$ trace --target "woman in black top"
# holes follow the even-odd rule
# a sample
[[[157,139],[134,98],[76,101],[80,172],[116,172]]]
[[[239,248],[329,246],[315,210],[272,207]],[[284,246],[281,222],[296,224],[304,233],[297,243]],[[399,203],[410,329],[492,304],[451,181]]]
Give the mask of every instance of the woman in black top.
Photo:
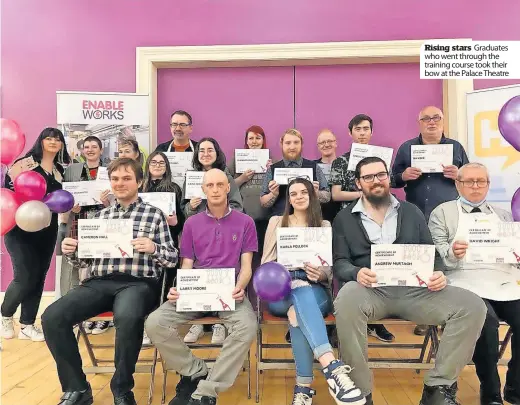
[[[58,214],[53,213],[50,225],[37,232],[27,232],[16,226],[4,236],[4,241],[12,262],[14,278],[7,288],[1,308],[2,320],[2,334],[4,338],[14,338],[14,326],[12,318],[17,309],[21,304],[20,326],[19,339],[30,339],[34,341],[44,341],[44,336],[40,329],[34,326],[35,319],[37,314],[43,291],[45,279],[52,258],[57,236],[58,220]],[[46,193],[50,193],[62,188],[62,180],[64,172],[62,164],[70,164],[70,158],[67,152],[64,136],[61,131],[55,128],[46,128],[41,133],[33,146],[27,154],[13,163],[8,172],[5,179],[5,187],[14,190],[13,182],[16,176],[25,171],[31,170],[40,174],[45,178],[47,186]]]

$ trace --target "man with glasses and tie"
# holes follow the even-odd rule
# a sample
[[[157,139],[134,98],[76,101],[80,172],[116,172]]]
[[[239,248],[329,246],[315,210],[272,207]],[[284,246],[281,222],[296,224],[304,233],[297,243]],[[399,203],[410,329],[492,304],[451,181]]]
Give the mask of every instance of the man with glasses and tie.
[[[460,168],[456,182],[459,199],[443,203],[433,210],[430,216],[429,227],[437,250],[444,263],[450,284],[471,291],[481,297],[487,306],[487,316],[473,355],[473,359],[480,382],[480,393],[481,405],[502,405],[501,383],[497,368],[497,362],[499,358],[499,336],[498,332],[500,320],[506,321],[512,328],[513,336],[511,343],[512,356],[507,370],[504,392],[504,399],[511,404],[520,404],[520,284],[520,272],[517,265],[490,262],[477,264],[467,262],[467,249],[472,246],[469,237],[469,227],[477,221],[488,223],[513,222],[511,213],[489,204],[486,200],[489,189],[489,174],[485,166],[479,163],[469,163]]]
[[[406,201],[413,203],[423,212],[427,221],[431,213],[439,204],[456,199],[458,195],[455,185],[458,169],[469,161],[463,147],[458,141],[447,138],[444,134],[444,119],[442,111],[438,108],[433,106],[428,106],[419,113],[418,121],[420,128],[419,136],[407,141],[401,145],[396,155],[392,170],[393,177],[391,186],[398,189],[404,187],[406,195]],[[453,160],[451,165],[446,165],[441,173],[424,173],[419,169],[411,166],[411,153],[412,145],[446,145],[453,144]],[[418,325],[413,332],[417,335],[426,335],[427,325]]]
[[[314,188],[318,195],[319,201],[323,204],[330,201],[330,193],[326,177],[321,169],[316,162],[306,159],[302,157],[303,138],[301,133],[295,129],[288,129],[282,136],[280,142],[282,150],[282,160],[270,166],[265,175],[260,200],[262,207],[269,208],[269,217],[277,215],[279,216],[283,215],[286,202],[287,185],[281,185],[274,181],[275,170],[282,168],[312,168],[313,178],[309,181],[313,182]]]
[[[174,141],[168,141],[158,145],[155,151],[168,152],[193,152],[197,143],[189,138],[193,129],[191,116],[188,112],[181,110],[177,110],[170,115],[170,130]]]
[[[338,213],[333,225],[333,273],[342,285],[334,304],[342,360],[353,368],[349,376],[367,399],[366,405],[372,405],[372,377],[368,366],[367,341],[367,323],[392,316],[419,323],[436,325],[447,324],[440,340],[434,368],[426,373],[420,405],[456,405],[457,379],[461,371],[470,361],[486,315],[485,305],[479,297],[468,290],[447,285],[446,278],[442,271],[434,271],[431,277],[425,280],[427,287],[401,286],[372,287],[378,280],[378,273],[372,270],[373,264],[371,258],[372,244],[404,244],[433,245],[432,238],[423,214],[413,204],[399,200],[390,193],[389,175],[385,161],[377,157],[368,157],[359,162],[355,171],[356,183],[363,196]]]

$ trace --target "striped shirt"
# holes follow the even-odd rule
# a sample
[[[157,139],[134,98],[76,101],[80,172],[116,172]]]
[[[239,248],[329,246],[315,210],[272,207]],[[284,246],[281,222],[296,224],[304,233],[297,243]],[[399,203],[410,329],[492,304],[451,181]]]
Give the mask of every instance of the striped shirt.
[[[135,251],[132,258],[88,259],[77,259],[77,251],[72,255],[66,257],[74,266],[87,267],[87,278],[103,276],[114,273],[121,273],[139,277],[147,277],[158,278],[163,267],[175,267],[178,259],[178,253],[174,245],[165,216],[160,210],[144,202],[139,198],[125,209],[119,203],[103,209],[94,215],[91,219],[130,219],[134,220],[133,231],[133,238],[143,237],[151,239],[155,245],[155,252],[151,254]]]

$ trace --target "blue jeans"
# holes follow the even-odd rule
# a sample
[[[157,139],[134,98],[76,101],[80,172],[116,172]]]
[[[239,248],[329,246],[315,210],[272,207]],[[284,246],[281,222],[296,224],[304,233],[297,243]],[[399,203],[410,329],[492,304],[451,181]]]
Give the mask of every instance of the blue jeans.
[[[313,380],[313,366],[314,358],[317,359],[326,353],[333,352],[332,347],[328,339],[325,323],[323,318],[332,312],[332,299],[329,293],[325,287],[319,284],[311,283],[311,285],[292,289],[289,297],[281,301],[269,303],[268,308],[273,315],[281,317],[287,316],[287,312],[291,306],[294,306],[298,324],[296,328],[289,324],[293,354],[295,360],[296,370],[296,382],[300,384],[310,384]]]

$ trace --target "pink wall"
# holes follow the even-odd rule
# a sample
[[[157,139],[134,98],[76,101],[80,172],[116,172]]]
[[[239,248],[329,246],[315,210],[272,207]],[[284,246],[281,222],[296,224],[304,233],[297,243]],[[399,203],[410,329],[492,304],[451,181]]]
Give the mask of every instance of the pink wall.
[[[174,2],[170,0],[139,1],[117,0],[92,0],[80,2],[67,0],[6,0],[1,3],[1,83],[2,117],[15,118],[24,129],[30,145],[43,127],[55,124],[56,110],[55,90],[113,91],[128,92],[135,91],[135,46],[280,43],[469,37],[482,40],[520,40],[520,28],[518,19],[520,4],[517,0],[502,0],[486,8],[487,2],[459,2],[451,0],[439,0],[433,5],[414,0],[401,0],[394,5],[385,0],[373,0],[369,2],[319,2],[307,0],[266,0],[259,2],[246,2],[238,0],[182,0]],[[1,290],[3,291],[11,279],[11,266],[7,256],[3,254]],[[54,283],[52,270],[47,280],[47,289],[51,289]],[[373,87],[370,81],[366,88]]]

